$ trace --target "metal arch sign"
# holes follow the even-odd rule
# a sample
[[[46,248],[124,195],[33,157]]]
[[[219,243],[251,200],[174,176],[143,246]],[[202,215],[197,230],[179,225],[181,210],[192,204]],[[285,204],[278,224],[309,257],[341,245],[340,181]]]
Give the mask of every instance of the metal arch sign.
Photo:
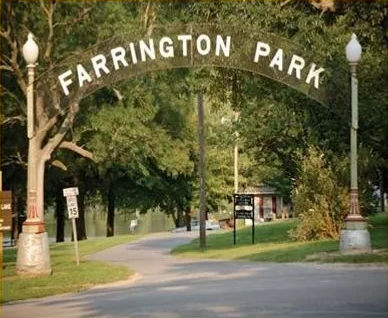
[[[172,25],[156,27],[150,37],[139,33],[131,33],[115,36],[80,53],[75,53],[58,67],[48,73],[41,76],[38,83],[44,87],[52,89],[45,89],[45,98],[55,102],[48,111],[53,115],[73,104],[97,90],[118,81],[153,71],[176,68],[199,67],[209,66],[231,68],[253,72],[289,86],[325,105],[325,69],[302,48],[286,39],[281,38],[275,35],[254,30],[240,29],[228,26],[201,24],[191,24],[187,25]]]

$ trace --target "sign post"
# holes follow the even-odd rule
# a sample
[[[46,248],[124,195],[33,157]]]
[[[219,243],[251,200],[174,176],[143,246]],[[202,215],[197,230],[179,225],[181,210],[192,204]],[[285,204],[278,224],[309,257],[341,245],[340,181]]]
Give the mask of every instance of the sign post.
[[[236,219],[251,219],[252,221],[252,244],[255,244],[255,235],[254,212],[254,195],[252,194],[234,194],[234,234],[233,238],[234,242],[234,245],[236,245]]]
[[[77,196],[79,193],[77,186],[72,188],[67,188],[63,189],[63,194],[66,198],[67,203],[68,215],[69,219],[71,219],[75,246],[76,262],[78,266],[79,264],[79,253],[78,248],[77,231],[76,226],[75,219],[79,217],[77,201]]]

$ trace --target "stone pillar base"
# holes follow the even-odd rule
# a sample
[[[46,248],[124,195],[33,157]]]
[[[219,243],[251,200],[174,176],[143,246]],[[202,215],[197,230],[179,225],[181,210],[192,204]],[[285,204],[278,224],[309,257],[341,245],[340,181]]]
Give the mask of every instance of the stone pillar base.
[[[51,264],[50,259],[48,237],[47,232],[42,233],[21,233],[19,237],[18,244],[17,249],[18,247],[17,255],[16,270],[17,274],[24,275],[30,275],[51,274]]]
[[[370,236],[368,230],[364,229],[346,229],[341,231],[340,244],[340,252],[345,253],[368,253],[372,252]]]

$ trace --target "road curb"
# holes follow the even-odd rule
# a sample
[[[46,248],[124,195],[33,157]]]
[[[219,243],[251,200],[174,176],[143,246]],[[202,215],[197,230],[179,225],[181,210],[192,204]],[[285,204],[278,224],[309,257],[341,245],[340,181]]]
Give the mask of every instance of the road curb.
[[[118,281],[104,284],[100,284],[92,286],[91,287],[84,290],[85,291],[95,290],[99,289],[108,288],[122,287],[126,285],[130,285],[143,278],[143,275],[140,274],[136,272],[134,274],[130,276],[130,278],[123,280]]]

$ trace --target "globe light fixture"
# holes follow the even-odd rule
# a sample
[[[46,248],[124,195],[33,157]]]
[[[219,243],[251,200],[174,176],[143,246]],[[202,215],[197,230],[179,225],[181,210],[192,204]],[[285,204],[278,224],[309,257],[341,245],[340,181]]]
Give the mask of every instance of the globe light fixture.
[[[33,38],[34,37],[32,33],[28,33],[28,39],[24,45],[23,46],[22,53],[23,51],[23,56],[27,64],[27,67],[34,67],[39,55],[39,48]]]
[[[357,39],[357,36],[353,33],[349,42],[346,47],[346,55],[347,59],[350,64],[356,64],[360,61],[362,53],[362,48],[360,44]]]

